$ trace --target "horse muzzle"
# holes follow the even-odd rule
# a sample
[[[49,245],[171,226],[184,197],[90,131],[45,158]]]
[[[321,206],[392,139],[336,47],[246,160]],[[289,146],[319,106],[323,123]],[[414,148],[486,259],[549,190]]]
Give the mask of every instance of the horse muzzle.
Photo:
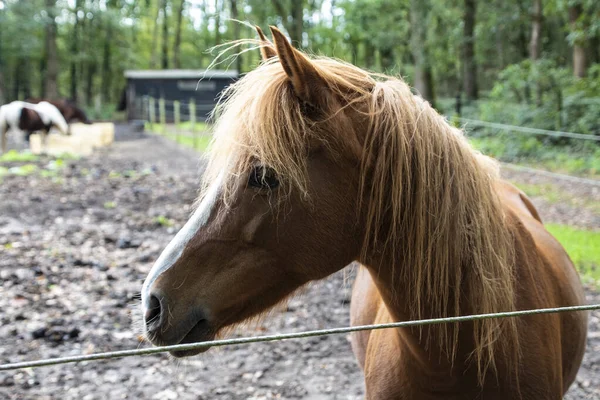
[[[142,307],[147,338],[156,346],[186,344],[213,340],[215,336],[215,332],[205,315],[205,313],[197,309],[190,312],[184,319],[177,319],[171,312],[167,298],[163,295],[159,293],[149,295],[148,299]],[[170,351],[172,355],[179,358],[198,354],[207,351],[210,346],[190,350]]]

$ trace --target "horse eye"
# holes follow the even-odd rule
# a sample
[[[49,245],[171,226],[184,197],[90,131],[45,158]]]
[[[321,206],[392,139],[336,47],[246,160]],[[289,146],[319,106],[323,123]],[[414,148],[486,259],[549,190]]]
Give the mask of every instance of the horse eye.
[[[248,185],[255,188],[272,189],[276,188],[280,184],[274,171],[270,168],[262,166],[256,166],[251,170],[249,177]]]

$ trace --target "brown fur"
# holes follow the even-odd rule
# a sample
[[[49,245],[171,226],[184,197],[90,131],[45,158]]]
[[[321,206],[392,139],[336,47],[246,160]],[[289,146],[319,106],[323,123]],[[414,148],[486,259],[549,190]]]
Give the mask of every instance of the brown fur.
[[[169,307],[170,316],[153,338],[156,343],[172,343],[211,338],[218,331],[264,312],[310,281],[320,279],[357,260],[363,265],[356,280],[352,302],[352,324],[361,324],[583,304],[583,291],[575,269],[561,245],[543,228],[536,210],[523,193],[499,178],[497,163],[473,150],[460,130],[452,127],[401,80],[368,73],[352,65],[326,58],[311,58],[291,47],[281,32],[273,28],[273,56],[228,89],[221,104],[203,192],[217,180],[221,193],[206,225],[189,242],[173,266],[161,274],[152,288]],[[364,371],[368,399],[551,399],[560,398],[575,378],[585,346],[587,313],[490,320],[419,328],[364,332],[353,335],[353,348]],[[248,188],[248,176],[256,164],[271,167],[281,182],[275,190]],[[262,34],[260,46],[270,45]]]
[[[74,121],[78,121],[86,124],[90,124],[92,123],[87,117],[83,110],[67,100],[51,100],[40,98],[30,98],[25,101],[27,102],[36,104],[42,101],[46,101],[58,108],[61,113],[65,119],[68,124]]]

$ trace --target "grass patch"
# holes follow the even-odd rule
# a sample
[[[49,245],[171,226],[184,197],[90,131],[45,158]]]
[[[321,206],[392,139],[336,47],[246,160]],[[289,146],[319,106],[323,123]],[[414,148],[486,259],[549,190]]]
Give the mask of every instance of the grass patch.
[[[164,136],[186,147],[191,148],[200,152],[206,152],[211,141],[213,137],[206,135],[198,135],[194,137],[185,135],[170,134],[166,134],[162,136]]]
[[[541,140],[535,137],[528,137],[512,135],[506,133],[488,134],[475,134],[469,136],[469,140],[473,147],[498,160],[565,174],[584,176],[594,178],[600,178],[600,147],[595,143],[586,142],[582,143],[553,144],[545,140]]]
[[[561,192],[557,187],[551,184],[527,184],[523,183],[513,182],[513,184],[524,192],[527,196],[532,197],[541,197],[553,204],[560,202],[562,200],[566,200],[565,197],[571,197]]]
[[[167,124],[165,125],[156,123],[152,124],[146,123],[145,129],[155,134],[161,135],[182,145],[200,152],[206,152],[213,136],[205,134],[209,129],[208,123],[200,122],[196,123],[193,130],[190,122],[183,122],[177,125],[173,124]]]
[[[557,224],[545,224],[546,228],[565,248],[578,270],[581,274],[584,281],[600,284],[600,231],[575,228],[570,226]]]
[[[524,192],[528,197],[540,197],[552,204],[563,203],[576,208],[584,207],[595,213],[600,214],[600,202],[597,201],[591,198],[575,196],[571,193],[562,190],[552,184],[528,184],[516,182],[511,182]]]
[[[145,130],[156,133],[161,134],[167,133],[175,129],[187,131],[192,132],[205,132],[209,130],[209,125],[204,122],[197,122],[193,125],[188,121],[186,122],[182,122],[178,124],[165,124],[157,123],[151,124],[148,122],[145,123]]]
[[[163,215],[160,215],[156,217],[155,216],[154,221],[157,225],[165,227],[169,227],[174,225],[173,221],[171,220],[167,217]]]
[[[64,169],[66,165],[65,160],[76,160],[78,157],[68,153],[64,153],[59,156],[52,157],[46,156],[42,157],[34,154],[28,151],[19,152],[15,150],[11,150],[0,156],[0,164],[4,163],[6,166],[0,165],[0,183],[3,177],[14,176],[29,176],[35,174],[43,178],[51,178],[54,180],[60,175],[60,171]],[[49,160],[45,165],[41,165],[43,160]]]
[[[19,151],[13,149],[8,151],[0,156],[0,162],[33,162],[39,160],[39,156],[32,153],[28,151],[19,152]]]

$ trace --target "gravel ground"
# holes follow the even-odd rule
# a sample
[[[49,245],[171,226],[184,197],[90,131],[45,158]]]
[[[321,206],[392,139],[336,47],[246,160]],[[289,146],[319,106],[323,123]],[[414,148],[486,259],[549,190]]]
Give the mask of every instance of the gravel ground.
[[[129,140],[126,130],[117,130],[117,141],[110,149],[98,152],[89,158],[71,162],[54,178],[9,176],[0,185],[0,363],[148,346],[140,341],[138,294],[142,283],[154,260],[179,227],[186,221],[198,187],[201,165],[196,154],[156,137],[136,136],[136,140]],[[165,354],[0,373],[0,399],[293,399],[326,400],[363,398],[364,392],[363,377],[354,359],[346,335],[214,349],[203,355],[175,362]],[[312,286],[260,325],[240,331],[238,335],[289,332],[347,325],[352,271],[346,270]],[[600,312],[592,313],[586,356],[576,382],[566,399],[600,399]],[[600,228],[599,216],[592,211],[569,204],[552,204],[534,197],[544,220]],[[543,182],[559,185],[561,189],[597,201],[598,192],[520,172],[510,172],[508,178],[526,183]],[[600,294],[590,288],[587,301],[600,303]],[[37,163],[43,167],[49,160],[42,160]]]

